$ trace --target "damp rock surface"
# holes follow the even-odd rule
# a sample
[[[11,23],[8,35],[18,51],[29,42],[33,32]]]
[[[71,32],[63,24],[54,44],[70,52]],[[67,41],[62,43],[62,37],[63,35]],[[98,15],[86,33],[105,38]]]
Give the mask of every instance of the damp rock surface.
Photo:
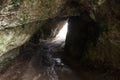
[[[119,7],[120,2],[116,0],[107,1],[109,0],[107,0],[102,3],[102,4],[98,6],[94,6],[94,15],[91,15],[92,19],[87,15],[85,13],[83,17],[83,15],[75,17],[71,17],[70,21],[69,30],[66,41],[66,52],[67,50],[65,59],[69,60],[67,62],[72,65],[73,64],[74,69],[78,69],[74,66],[78,67],[82,66],[86,67],[85,66],[89,67],[109,70],[110,69],[120,69],[120,51],[119,53],[120,47],[120,31],[119,24],[120,26],[120,21],[118,17],[120,12],[120,5]],[[104,0],[100,0],[98,1],[102,1]]]
[[[55,0],[50,1],[46,0],[35,0],[37,1],[31,0],[5,0],[3,1],[1,0],[0,7],[0,57],[4,55],[7,52],[13,49],[22,45],[27,41],[28,41],[33,34],[38,30],[45,21],[46,19],[56,17],[59,13],[61,9],[64,2],[63,0]],[[0,61],[1,62],[5,60]]]
[[[58,48],[54,48],[58,45],[54,44],[49,43],[49,45],[54,46],[52,47],[48,47],[48,43],[47,44],[47,48],[44,46],[46,46],[46,42],[45,45],[43,42],[43,44],[39,46],[40,45],[35,46],[37,45],[30,44],[21,48],[22,55],[20,55],[13,60],[13,62],[7,68],[2,71],[0,71],[0,80],[118,80],[120,79],[119,74],[118,72],[117,74],[111,73],[91,70],[89,70],[81,68],[81,70],[77,72],[71,69],[70,68],[70,67],[65,64],[61,64],[62,62],[58,65],[55,59],[53,58],[57,58],[61,59],[59,55],[57,57],[55,52],[55,55],[54,53],[55,49],[57,49]],[[49,52],[46,54],[44,54],[44,52]],[[53,49],[52,51],[48,49]],[[60,52],[62,51],[59,48]],[[47,64],[46,62],[47,60]]]
[[[105,67],[106,69],[110,68],[120,69],[120,61],[119,56],[120,58],[120,51],[119,53],[120,47],[120,27],[119,29],[120,21],[120,15],[119,17],[120,11],[120,1],[118,0],[49,0],[51,1],[45,0],[0,0],[0,66],[2,66],[1,62],[2,63],[6,63],[4,59],[8,58],[7,60],[11,59],[17,55],[19,54],[11,54],[14,56],[4,55],[9,51],[22,45],[29,40],[34,33],[39,29],[40,29],[43,24],[45,24],[46,21],[51,18],[52,19],[55,17],[65,17],[74,16],[78,16],[84,21],[80,21],[81,24],[76,31],[72,31],[76,33],[69,33],[76,36],[69,37],[68,42],[70,41],[72,42],[73,41],[73,46],[70,42],[70,50],[69,48],[70,56],[69,54],[65,54],[65,59],[67,59],[69,63],[70,64],[78,64],[74,66],[78,66],[84,63],[84,66],[88,66],[89,67],[91,65],[95,67]],[[47,29],[46,32],[50,32],[48,31],[52,29]],[[77,44],[77,48],[75,45],[74,47],[74,43]],[[78,30],[79,28],[81,31],[80,33]],[[76,40],[78,41],[74,41],[74,37]],[[82,29],[84,32],[82,33]],[[95,24],[96,26],[93,25]],[[81,33],[83,34],[82,36]]]

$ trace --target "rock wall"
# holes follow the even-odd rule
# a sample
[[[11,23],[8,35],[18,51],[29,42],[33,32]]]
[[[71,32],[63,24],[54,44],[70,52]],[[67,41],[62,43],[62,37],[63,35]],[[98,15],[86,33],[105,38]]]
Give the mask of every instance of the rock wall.
[[[120,27],[119,29],[120,22],[119,18],[120,10],[120,2],[117,0],[110,0],[112,1],[107,0],[100,3],[97,4],[99,5],[93,5],[91,9],[89,10],[93,12],[88,16],[87,14],[86,17],[82,16],[79,16],[77,19],[74,19],[74,17],[70,19],[69,31],[70,31],[67,36],[66,45],[66,53],[68,53],[67,56],[69,55],[68,59],[67,59],[69,64],[71,65],[71,63],[74,64],[73,67],[79,67],[84,65],[85,66],[91,66],[95,68],[103,68],[108,69],[113,68],[120,69],[120,61],[119,56],[120,58],[120,51],[119,53],[120,47]],[[93,25],[97,23],[96,27]],[[94,22],[94,24],[93,24],[90,23]],[[92,22],[90,22],[91,20],[92,18]],[[81,17],[82,17],[82,21],[81,18]],[[76,20],[78,21],[75,21]]]
[[[1,34],[0,35],[1,39],[0,51],[0,55],[5,54],[3,53],[9,51],[9,50],[21,45],[22,44],[27,40],[30,38],[27,36],[25,36],[23,35],[28,33],[19,32],[20,31],[23,29],[24,30],[28,30],[30,37],[34,32],[34,30],[37,30],[37,28],[33,28],[31,29],[31,26],[28,27],[30,28],[26,28],[26,26],[25,25],[30,23],[35,22],[39,20],[44,22],[46,20],[50,18],[56,17],[57,16],[61,17],[65,16],[78,15],[82,15],[79,13],[85,13],[89,14],[88,12],[93,8],[89,6],[84,6],[87,5],[89,2],[89,0],[84,1],[74,0],[55,0],[50,1],[46,0],[27,0],[3,0],[5,1],[1,1],[0,8],[0,30]],[[5,44],[11,43],[12,41],[12,47],[6,48],[6,47],[10,46]],[[16,38],[17,39],[14,44],[13,39],[12,37]],[[20,33],[22,37],[18,36],[19,33]],[[25,28],[24,29],[22,28],[23,24]],[[33,30],[33,32],[27,29],[29,29]],[[6,34],[8,34],[8,37],[6,37]],[[98,4],[97,2],[96,4]],[[42,25],[41,23],[40,25]],[[82,6],[84,7],[81,7]],[[86,10],[86,13],[85,12]],[[16,43],[17,42],[19,43]]]
[[[82,21],[87,22],[87,23],[92,20],[92,22],[93,22],[99,26],[99,37],[98,34],[96,39],[92,39],[96,41],[94,43],[91,39],[92,44],[95,43],[95,45],[87,45],[86,54],[83,56],[87,56],[91,62],[105,65],[120,68],[119,60],[120,52],[119,53],[120,47],[120,30],[119,32],[120,18],[119,16],[120,12],[120,4],[119,0],[49,0],[0,0],[0,58],[7,52],[19,46],[20,46],[30,39],[31,36],[45,23],[47,19],[56,17],[77,16],[82,17]],[[89,33],[89,32],[89,28],[91,32],[90,31],[89,37],[97,34],[93,32],[96,30],[92,25],[90,29],[87,25],[86,29],[82,26],[83,31],[84,31],[88,30],[88,33],[84,33],[85,35]],[[84,35],[79,35],[78,37],[83,36],[82,40],[83,38],[84,40]],[[90,38],[85,37],[85,41],[86,40]],[[82,45],[82,42],[78,43]],[[75,55],[71,53],[71,54],[75,56],[76,54]],[[75,34],[79,34],[79,31],[78,33]],[[90,42],[89,40],[87,41]],[[77,35],[76,38],[77,39]]]
[[[60,13],[60,9],[61,9],[64,2],[63,0],[54,0],[50,1],[46,0],[4,0],[0,0],[1,4],[0,2],[0,58],[7,52],[19,46],[20,46],[30,39],[31,36],[40,28],[43,23],[45,23],[47,19],[55,17]],[[2,59],[1,62],[3,61]],[[9,59],[9,56],[8,57]]]
[[[94,47],[90,47],[89,52],[90,52],[88,56],[90,56],[90,60],[91,59],[93,63],[97,61],[98,66],[100,64],[104,64],[102,65],[107,66],[106,68],[110,66],[112,66],[114,68],[120,69],[120,58],[119,60],[120,54],[120,29],[119,25],[120,27],[120,20],[119,16],[120,12],[120,1],[116,0],[110,0],[112,1],[106,0],[102,6],[98,7],[98,9],[97,9],[95,14],[96,16],[96,20],[100,25],[101,30],[102,34],[100,34],[100,38],[99,36],[96,46],[93,48]]]

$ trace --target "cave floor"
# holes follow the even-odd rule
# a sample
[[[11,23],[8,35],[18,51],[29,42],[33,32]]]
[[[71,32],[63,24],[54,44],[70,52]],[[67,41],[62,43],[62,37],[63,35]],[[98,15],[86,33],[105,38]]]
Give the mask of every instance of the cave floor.
[[[120,76],[118,75],[113,75],[112,73],[112,75],[108,73],[102,73],[99,71],[94,71],[90,70],[88,71],[81,68],[80,72],[79,70],[79,75],[74,72],[67,67],[56,67],[55,69],[48,67],[46,67],[42,65],[39,63],[40,59],[40,55],[39,57],[38,55],[34,53],[34,51],[25,50],[24,52],[23,50],[24,54],[22,54],[16,57],[8,67],[8,68],[5,69],[0,72],[0,80],[120,80]]]

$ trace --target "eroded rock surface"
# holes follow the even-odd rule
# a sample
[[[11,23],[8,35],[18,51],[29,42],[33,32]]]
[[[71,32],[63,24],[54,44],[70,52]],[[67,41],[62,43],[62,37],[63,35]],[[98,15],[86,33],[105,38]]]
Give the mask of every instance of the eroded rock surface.
[[[59,13],[61,8],[64,3],[64,1],[60,0],[55,0],[50,1],[46,0],[36,0],[38,1],[30,0],[3,0],[5,1],[1,1],[0,6],[0,57],[5,53],[10,50],[17,47],[22,45],[24,43],[29,40],[29,39],[32,35],[36,31],[38,30],[46,19],[56,17]]]
[[[45,23],[47,19],[57,17],[76,16],[82,16],[82,18],[84,21],[85,22],[90,22],[91,20],[96,24],[99,26],[99,35],[95,41],[95,45],[91,45],[93,44],[87,45],[87,49],[84,51],[87,51],[85,55],[89,58],[91,62],[105,65],[110,66],[112,65],[114,67],[120,68],[120,63],[119,65],[120,59],[119,61],[120,51],[119,53],[120,47],[120,31],[119,27],[120,23],[120,15],[119,17],[120,11],[120,4],[119,0],[110,0],[112,1],[106,0],[49,0],[4,0],[0,0],[1,4],[0,2],[0,57],[10,50],[11,50],[19,46],[20,46],[30,39],[31,36]],[[88,29],[84,29],[85,31],[88,30],[88,33],[84,33],[86,34],[91,33],[88,35],[95,35],[97,34],[93,32],[97,30],[92,26],[92,28],[87,26]],[[71,53],[72,56],[76,56],[76,54],[72,53],[74,54]],[[89,36],[87,38],[83,36],[84,39],[87,40]],[[83,43],[81,42],[77,42],[81,44]],[[70,57],[71,60],[74,57]],[[89,32],[89,28],[90,30],[92,32]]]
[[[76,65],[79,69],[80,65],[89,66],[89,67],[91,66],[95,68],[115,69],[120,69],[120,33],[120,29],[119,24],[120,26],[120,20],[119,16],[120,12],[120,5],[119,7],[120,2],[117,0],[110,0],[112,1],[105,0],[100,6],[96,6],[92,7],[94,11],[94,17],[92,14],[92,21],[86,14],[86,17],[82,16],[78,16],[77,20],[76,18],[75,20],[73,15],[73,19],[70,19],[69,31],[66,42],[66,46],[68,50],[67,49],[68,54],[66,54],[66,60],[68,58],[68,63],[72,64],[70,63],[74,64],[74,68]],[[69,55],[70,57],[67,57]],[[78,21],[75,21],[76,20]],[[94,26],[95,25],[97,26]]]

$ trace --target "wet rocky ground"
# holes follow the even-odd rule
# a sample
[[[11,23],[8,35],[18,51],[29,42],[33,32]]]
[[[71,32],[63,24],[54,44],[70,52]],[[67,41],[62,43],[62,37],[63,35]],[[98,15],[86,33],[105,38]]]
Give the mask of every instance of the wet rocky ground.
[[[49,44],[35,45],[31,44],[23,46],[20,51],[20,55],[16,57],[8,67],[4,69],[0,72],[0,80],[120,80],[119,74],[117,74],[106,72],[102,72],[98,70],[86,70],[81,68],[80,71],[74,71],[69,68],[69,66],[65,65],[61,60],[61,56],[60,56],[55,53],[59,53],[63,51],[61,50],[63,49],[57,48],[61,46],[56,46],[55,44],[47,43]]]

